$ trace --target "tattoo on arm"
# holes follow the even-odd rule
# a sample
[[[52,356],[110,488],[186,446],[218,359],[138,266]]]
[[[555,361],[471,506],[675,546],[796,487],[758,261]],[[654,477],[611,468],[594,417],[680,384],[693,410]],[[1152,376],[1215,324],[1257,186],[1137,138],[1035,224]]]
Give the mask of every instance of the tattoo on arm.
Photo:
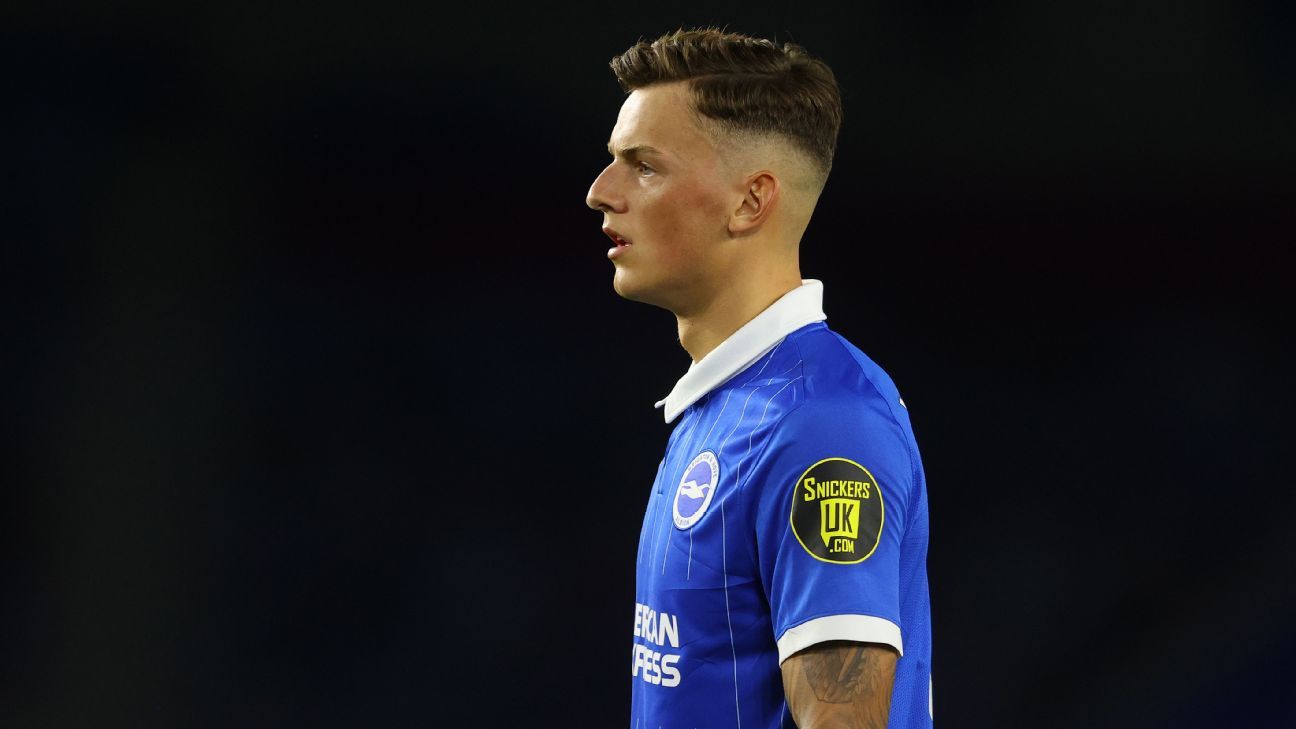
[[[891,647],[879,644],[847,641],[826,641],[812,646],[788,658],[782,668],[789,708],[798,725],[804,729],[830,725],[874,729],[886,727],[897,654]]]

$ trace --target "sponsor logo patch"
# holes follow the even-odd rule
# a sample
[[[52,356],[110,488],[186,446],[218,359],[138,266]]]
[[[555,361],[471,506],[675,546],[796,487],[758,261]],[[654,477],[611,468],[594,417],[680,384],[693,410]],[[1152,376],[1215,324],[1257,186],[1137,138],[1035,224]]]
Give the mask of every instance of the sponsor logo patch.
[[[716,456],[710,451],[702,451],[690,462],[677,488],[673,502],[673,520],[676,528],[686,530],[702,518],[712,500],[719,477],[719,468]]]
[[[822,460],[809,467],[796,481],[790,516],[790,527],[803,548],[820,561],[838,564],[855,564],[863,561],[872,555],[880,539],[884,522],[884,508],[881,490],[870,472],[860,464],[845,458],[835,457]]]

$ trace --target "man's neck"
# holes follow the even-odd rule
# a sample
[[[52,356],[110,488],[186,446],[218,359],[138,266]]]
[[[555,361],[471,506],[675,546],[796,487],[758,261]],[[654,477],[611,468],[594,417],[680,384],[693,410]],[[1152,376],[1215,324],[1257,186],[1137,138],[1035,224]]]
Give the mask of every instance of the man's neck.
[[[735,282],[729,287],[718,290],[707,303],[687,316],[677,315],[679,341],[696,364],[736,331],[750,321],[784,295],[802,285],[799,269],[785,272],[779,275]]]

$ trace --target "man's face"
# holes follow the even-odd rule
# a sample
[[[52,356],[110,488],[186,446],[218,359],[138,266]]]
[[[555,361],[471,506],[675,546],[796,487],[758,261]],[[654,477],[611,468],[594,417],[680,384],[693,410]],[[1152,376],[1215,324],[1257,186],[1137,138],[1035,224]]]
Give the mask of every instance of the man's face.
[[[631,243],[610,253],[615,269],[613,287],[621,297],[661,306],[677,313],[694,305],[711,286],[719,271],[724,271],[722,242],[728,238],[728,214],[742,199],[741,187],[725,179],[716,150],[690,116],[685,82],[672,82],[634,90],[623,103],[608,144],[615,158],[597,177],[587,193],[587,206],[604,211],[604,225]]]

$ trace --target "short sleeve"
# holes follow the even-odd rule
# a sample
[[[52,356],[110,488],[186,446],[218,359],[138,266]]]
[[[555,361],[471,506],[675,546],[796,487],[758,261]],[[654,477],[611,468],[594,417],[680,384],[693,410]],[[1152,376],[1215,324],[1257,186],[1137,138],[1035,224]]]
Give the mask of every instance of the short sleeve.
[[[881,397],[851,396],[820,400],[810,399],[784,417],[774,430],[747,486],[755,496],[755,538],[762,582],[770,608],[780,663],[800,649],[828,640],[848,640],[889,644],[903,655],[899,602],[899,561],[913,479],[907,436]]]

